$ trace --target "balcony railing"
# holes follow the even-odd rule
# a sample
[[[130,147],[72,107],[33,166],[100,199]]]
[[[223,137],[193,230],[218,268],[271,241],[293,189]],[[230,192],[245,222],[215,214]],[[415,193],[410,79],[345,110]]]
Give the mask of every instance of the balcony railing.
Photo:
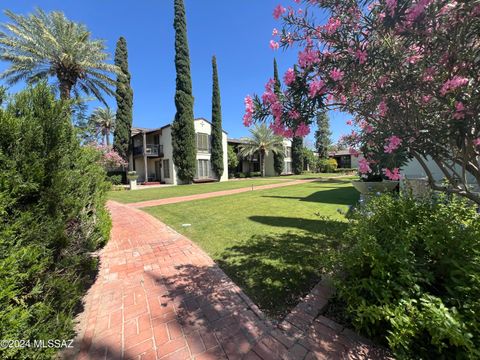
[[[145,155],[143,146],[140,146],[134,147],[133,152],[134,156],[141,155],[151,156],[156,157],[163,157],[163,145],[152,144],[146,144]]]

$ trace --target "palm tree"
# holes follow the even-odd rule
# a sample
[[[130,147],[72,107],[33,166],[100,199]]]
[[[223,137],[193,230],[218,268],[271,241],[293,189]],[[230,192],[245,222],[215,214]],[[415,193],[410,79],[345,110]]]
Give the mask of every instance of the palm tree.
[[[99,100],[105,103],[103,93],[114,95],[110,86],[116,83],[107,73],[118,73],[117,66],[105,63],[109,57],[105,50],[104,40],[93,40],[90,33],[85,26],[68,20],[63,13],[55,11],[50,13],[37,9],[35,13],[27,16],[20,16],[8,10],[4,12],[13,22],[3,24],[4,31],[0,31],[0,59],[12,63],[7,70],[0,74],[0,78],[5,79],[11,85],[23,80],[30,84],[52,77],[57,78],[61,99],[70,99],[72,90],[78,98],[80,90],[88,95],[92,94]]]
[[[110,145],[110,140],[109,138],[112,131],[114,131],[116,117],[114,112],[110,108],[106,107],[107,108],[96,108],[93,112],[90,118],[90,122],[91,126],[95,129],[97,138],[100,134],[102,138],[102,143],[108,146]]]
[[[284,151],[283,138],[274,134],[272,130],[263,123],[260,125],[255,125],[250,131],[252,137],[243,139],[245,143],[241,145],[239,153],[241,157],[250,157],[259,152],[259,157],[262,177],[265,176],[265,157],[268,156],[269,152],[278,153]]]

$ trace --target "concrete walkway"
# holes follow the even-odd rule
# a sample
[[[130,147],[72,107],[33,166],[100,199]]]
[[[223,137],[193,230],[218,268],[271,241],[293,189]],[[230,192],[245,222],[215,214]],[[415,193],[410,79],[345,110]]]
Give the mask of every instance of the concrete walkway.
[[[182,202],[195,200],[200,199],[204,199],[223,196],[253,191],[271,189],[289,186],[302,184],[311,182],[318,181],[317,179],[311,179],[307,180],[297,180],[286,182],[265,185],[253,186],[242,188],[227,190],[184,196],[138,202],[126,204],[131,207],[138,208],[150,207],[163,205]]]
[[[80,359],[289,359],[295,360],[310,359],[372,358],[374,354],[370,346],[338,325],[318,315],[317,307],[326,304],[328,295],[321,285],[316,287],[306,303],[302,303],[278,326],[273,326],[255,305],[202,250],[190,241],[150,215],[134,208],[114,202],[109,202],[108,207],[112,215],[113,227],[110,241],[100,253],[100,269],[97,280],[89,290],[84,300],[84,311],[79,317],[76,352],[66,357]]]

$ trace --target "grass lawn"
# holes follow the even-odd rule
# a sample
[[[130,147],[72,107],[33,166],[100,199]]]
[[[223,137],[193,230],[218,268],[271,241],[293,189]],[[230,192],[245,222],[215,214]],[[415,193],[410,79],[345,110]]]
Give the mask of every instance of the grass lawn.
[[[299,297],[305,295],[320,278],[324,261],[322,257],[326,248],[333,246],[345,228],[345,218],[337,209],[345,211],[358,200],[358,195],[348,181],[337,180],[310,183],[274,189],[239,194],[228,196],[160,206],[144,209],[199,244],[220,266],[266,313],[273,317],[279,317],[296,305]],[[181,227],[188,222],[191,227]]]
[[[282,180],[271,178],[266,178],[262,179],[257,179],[235,180],[230,181],[210,183],[173,186],[160,187],[131,191],[112,191],[108,194],[109,199],[124,203],[128,203],[152,200],[174,197],[193,195],[218,191],[235,189],[254,186],[264,185],[283,182]]]

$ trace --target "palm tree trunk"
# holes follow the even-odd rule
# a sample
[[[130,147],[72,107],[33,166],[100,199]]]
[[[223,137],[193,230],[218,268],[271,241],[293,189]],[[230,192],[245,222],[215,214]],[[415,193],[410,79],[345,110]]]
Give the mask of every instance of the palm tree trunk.
[[[110,145],[109,132],[108,128],[105,133],[106,143],[107,147],[111,146]]]
[[[261,176],[264,177],[265,177],[265,167],[264,152],[265,151],[261,150],[259,155],[260,159],[261,171]]]
[[[69,100],[71,97],[71,90],[73,85],[72,85],[70,81],[60,79],[60,98],[63,100]]]

